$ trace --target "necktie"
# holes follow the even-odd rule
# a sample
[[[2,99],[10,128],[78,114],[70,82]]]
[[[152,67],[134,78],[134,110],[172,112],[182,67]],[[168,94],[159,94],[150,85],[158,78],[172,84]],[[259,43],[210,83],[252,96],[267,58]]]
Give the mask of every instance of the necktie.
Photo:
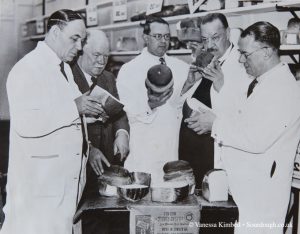
[[[62,74],[63,74],[67,81],[68,81],[68,79],[64,69],[64,62],[61,62],[60,65],[61,70],[60,68],[60,70]]]
[[[166,65],[165,59],[162,57],[160,58],[159,59],[159,60],[162,65]]]
[[[257,79],[254,79],[250,84],[248,88],[247,95],[248,98],[252,93],[255,87],[258,82]]]
[[[93,77],[91,77],[92,84],[90,88],[90,91],[92,91],[97,84],[97,78]]]

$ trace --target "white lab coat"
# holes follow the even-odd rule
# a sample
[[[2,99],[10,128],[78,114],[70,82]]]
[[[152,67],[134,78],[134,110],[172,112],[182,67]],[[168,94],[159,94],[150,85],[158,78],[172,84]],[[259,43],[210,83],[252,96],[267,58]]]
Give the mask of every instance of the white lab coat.
[[[125,167],[131,171],[141,171],[151,173],[153,184],[163,180],[163,165],[169,161],[178,160],[178,152],[179,130],[182,116],[181,112],[182,102],[180,98],[180,94],[183,84],[187,78],[189,67],[186,63],[173,57],[164,56],[167,65],[172,71],[174,82],[174,91],[167,103],[153,110],[148,106],[148,101],[147,90],[145,86],[145,80],[147,76],[147,72],[149,68],[160,63],[159,58],[151,54],[144,48],[141,54],[128,63],[122,66],[117,79],[117,87],[121,102],[125,104],[124,110],[126,111],[129,120],[130,128],[130,152],[128,157],[125,162]]]
[[[216,91],[212,85],[210,92],[211,98],[212,109],[216,115],[224,113],[230,113],[234,110],[239,106],[241,101],[245,98],[246,93],[251,80],[247,74],[242,64],[238,61],[240,56],[236,45],[235,47],[232,43],[219,60],[221,64],[221,68],[224,76],[224,84],[220,92]],[[214,147],[214,168],[223,168],[220,151],[220,147],[215,142]],[[200,79],[185,95],[185,99],[187,97],[191,97],[199,85],[201,81]]]
[[[72,220],[79,196],[78,189],[82,190],[84,181],[84,166],[86,162],[86,157],[82,157],[82,134],[81,125],[74,124],[79,117],[74,99],[81,95],[73,80],[70,69],[65,63],[65,70],[69,79],[68,83],[60,71],[60,60],[52,50],[43,42],[39,42],[36,48],[17,63],[8,75],[7,87],[11,116],[9,165],[8,172],[7,195],[7,203],[4,209],[6,215],[1,234],[72,234]]]
[[[232,48],[232,50],[230,46],[221,59],[219,60],[224,62],[221,67],[222,71],[224,75],[224,84],[219,93],[211,86],[211,96],[212,106],[213,110],[216,115],[226,113],[230,113],[238,107],[245,96],[247,92],[248,87],[251,81],[244,68],[242,64],[238,62],[240,54],[237,49],[237,45]],[[220,147],[215,142],[214,149],[214,168],[223,168],[220,153]]]
[[[236,233],[270,233],[274,234],[283,232],[282,227],[274,228],[249,228],[249,224],[270,224],[283,225],[289,201],[294,159],[297,146],[300,134],[300,97],[299,88],[287,65],[281,63],[258,78],[258,83],[255,87],[253,92],[248,99],[244,99],[244,103],[230,115],[218,115],[213,127],[212,135],[221,147],[221,155],[228,177],[231,192],[236,203],[239,209],[239,220],[242,226],[236,230]]]

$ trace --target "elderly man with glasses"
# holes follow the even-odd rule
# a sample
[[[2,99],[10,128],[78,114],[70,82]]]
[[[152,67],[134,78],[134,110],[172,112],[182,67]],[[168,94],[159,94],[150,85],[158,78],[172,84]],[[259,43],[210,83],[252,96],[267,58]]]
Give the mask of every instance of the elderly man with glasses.
[[[117,79],[117,86],[121,101],[125,104],[125,108],[129,121],[131,134],[130,137],[130,152],[125,162],[125,167],[131,171],[144,171],[152,174],[152,182],[155,183],[163,179],[163,166],[167,161],[178,160],[178,146],[179,130],[181,118],[181,105],[179,100],[180,92],[184,82],[188,76],[189,66],[185,63],[173,57],[166,55],[169,46],[170,38],[170,31],[168,23],[164,20],[160,18],[148,18],[142,26],[144,27],[143,36],[146,45],[141,54],[131,61],[122,66]],[[172,70],[174,85],[159,96],[153,95],[148,95],[145,82],[149,68],[159,64],[165,64]]]

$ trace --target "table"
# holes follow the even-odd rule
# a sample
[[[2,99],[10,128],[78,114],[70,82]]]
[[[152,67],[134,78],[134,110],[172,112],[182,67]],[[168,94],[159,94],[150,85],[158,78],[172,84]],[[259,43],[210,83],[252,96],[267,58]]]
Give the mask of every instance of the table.
[[[175,204],[171,203],[159,203],[150,201],[146,199],[133,203],[120,198],[112,197],[107,197],[93,196],[85,200],[79,208],[73,220],[78,221],[80,218],[82,222],[82,233],[86,234],[91,232],[97,234],[103,233],[124,234],[129,233],[129,214],[130,216],[129,207],[132,205],[147,205],[152,206],[156,205],[163,206],[192,206],[197,205],[200,211],[200,225],[201,233],[210,234],[210,233],[219,234],[232,234],[234,229],[232,225],[238,217],[238,211],[237,207],[231,198],[225,202],[207,202],[202,196],[200,191],[196,191],[196,195],[191,195],[186,199]]]

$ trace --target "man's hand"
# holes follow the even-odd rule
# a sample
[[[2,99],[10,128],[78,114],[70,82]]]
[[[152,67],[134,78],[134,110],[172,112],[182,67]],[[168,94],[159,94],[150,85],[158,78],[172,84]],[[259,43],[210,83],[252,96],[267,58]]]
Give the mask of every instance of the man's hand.
[[[88,92],[75,99],[75,102],[77,106],[78,111],[80,115],[84,115],[83,114],[90,117],[98,117],[102,115],[104,112],[106,116],[106,114],[102,106],[95,97],[91,96],[88,95]]]
[[[212,62],[205,68],[202,69],[201,68],[203,77],[212,81],[214,89],[218,92],[220,91],[224,84],[224,75],[221,68],[220,64],[217,62]]]
[[[172,88],[166,91],[160,95],[159,96],[151,94],[149,90],[148,88],[148,103],[151,109],[154,109],[166,103],[166,101],[170,98],[173,93],[173,86]]]
[[[123,131],[119,131],[116,136],[116,138],[114,142],[114,155],[120,153],[121,158],[119,159],[122,161],[126,159],[129,153],[129,139],[128,135],[124,132]]]
[[[90,144],[89,161],[89,162],[92,168],[96,174],[98,176],[102,175],[104,171],[102,164],[102,160],[106,165],[106,166],[110,167],[110,164],[106,158],[100,150],[96,148],[91,145]]]
[[[194,131],[199,135],[205,134],[210,132],[212,128],[213,121],[214,121],[216,117],[214,113],[208,110],[201,109],[203,110],[199,111],[193,111],[193,112],[190,118],[187,118],[183,121],[186,122],[188,127]]]
[[[191,63],[187,79],[185,82],[183,87],[181,91],[181,95],[182,95],[188,91],[194,84],[202,78],[202,76],[200,72],[198,67],[192,64]]]

